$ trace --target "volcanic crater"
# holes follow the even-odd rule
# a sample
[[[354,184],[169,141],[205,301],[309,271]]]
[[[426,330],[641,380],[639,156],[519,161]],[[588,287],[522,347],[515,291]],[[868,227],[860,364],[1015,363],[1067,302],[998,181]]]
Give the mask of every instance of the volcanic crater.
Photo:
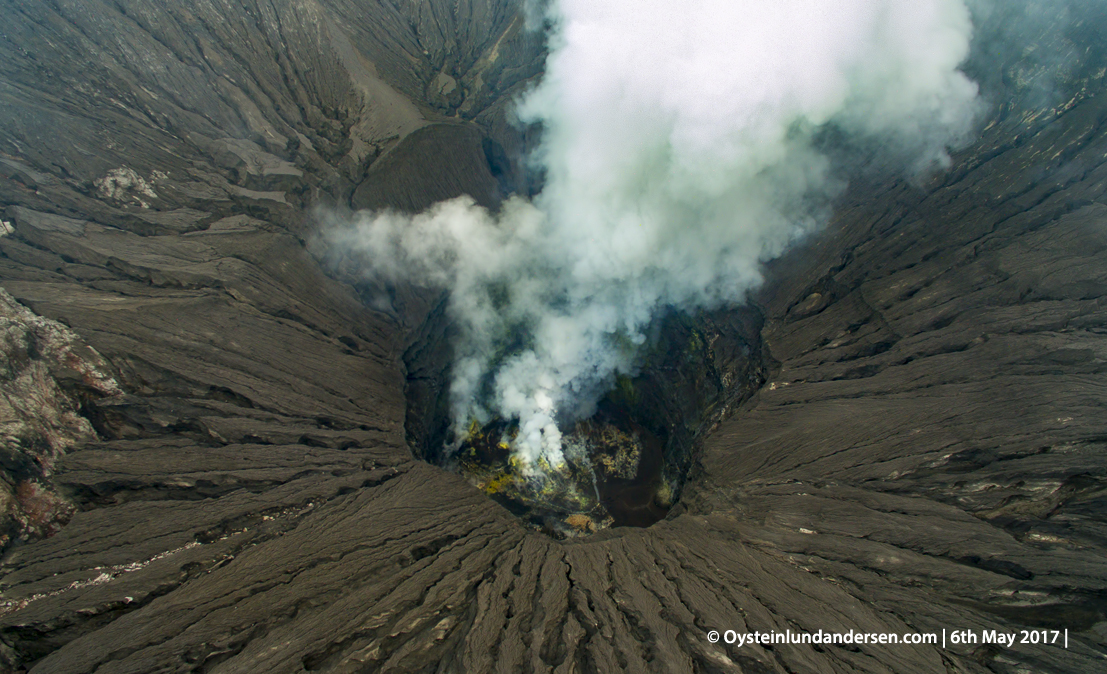
[[[1097,672],[1107,654],[1107,348],[1107,94],[1104,90],[1104,16],[1095,3],[1002,3],[980,17],[966,71],[980,85],[985,113],[973,141],[952,154],[949,168],[915,176],[895,170],[878,147],[836,157],[856,170],[822,230],[771,263],[747,306],[694,314],[675,310],[656,320],[636,373],[619,379],[579,434],[610,449],[575,467],[588,507],[514,492],[501,443],[511,422],[472,429],[468,447],[446,455],[451,324],[441,290],[372,280],[355,260],[318,245],[319,214],[386,207],[412,212],[462,194],[494,210],[508,194],[535,195],[544,180],[525,165],[542,131],[513,122],[514,99],[542,76],[546,39],[516,2],[293,0],[188,3],[88,0],[0,3],[0,454],[0,670],[16,672],[383,672],[598,671]],[[939,633],[948,630],[1067,630],[1067,645],[746,645],[709,640],[709,631]]]

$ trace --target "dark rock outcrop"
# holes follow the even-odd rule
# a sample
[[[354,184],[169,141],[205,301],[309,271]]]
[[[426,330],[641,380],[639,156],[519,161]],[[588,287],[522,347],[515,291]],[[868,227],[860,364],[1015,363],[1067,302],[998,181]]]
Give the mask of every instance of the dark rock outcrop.
[[[54,534],[72,516],[72,506],[57,492],[51,479],[55,464],[68,450],[96,439],[97,435],[88,410],[104,397],[118,396],[121,391],[106,362],[64,325],[36,315],[0,288],[0,474],[0,550],[6,550],[14,544]]]
[[[363,202],[408,207],[475,186],[529,190],[514,155],[527,141],[505,118],[506,100],[541,68],[541,37],[525,31],[515,5],[504,2],[353,3],[344,0],[163,4],[91,1],[0,4],[0,205],[0,286],[35,314],[65,325],[103,358],[121,392],[84,398],[76,410],[98,436],[68,450],[49,480],[75,510],[69,523],[49,538],[11,547],[0,562],[0,664],[40,672],[252,671],[859,671],[934,672],[1097,671],[1107,653],[1104,331],[1107,327],[1107,147],[1102,79],[1076,72],[1076,94],[1028,115],[1007,107],[949,171],[918,185],[870,172],[844,195],[829,230],[775,264],[757,302],[770,376],[763,386],[702,442],[677,509],[650,528],[617,528],[565,543],[534,532],[460,477],[414,458],[405,441],[405,358],[436,303],[417,291],[396,288],[388,308],[366,306],[367,292],[329,276],[305,248],[307,204]],[[742,646],[708,642],[707,631],[898,631],[1068,629],[1068,649],[1055,645]],[[415,180],[427,153],[415,141],[448,123],[469,139],[457,145],[477,174]],[[691,432],[712,416],[673,410]]]

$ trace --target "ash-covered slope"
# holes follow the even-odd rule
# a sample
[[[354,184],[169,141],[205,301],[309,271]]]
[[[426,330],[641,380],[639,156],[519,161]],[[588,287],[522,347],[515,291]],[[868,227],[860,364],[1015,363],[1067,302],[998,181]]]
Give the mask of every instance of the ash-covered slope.
[[[489,202],[526,183],[511,157],[523,139],[503,118],[506,99],[541,67],[542,44],[507,3],[202,3],[182,9],[128,1],[112,3],[7,3],[0,8],[0,197],[11,232],[0,238],[0,286],[36,313],[67,325],[101,355],[120,389],[87,396],[81,410],[99,438],[29,477],[58,487],[79,509],[55,536],[10,547],[0,563],[0,664],[43,672],[556,671],[1095,671],[1107,654],[1103,334],[1107,326],[1107,143],[1102,132],[1107,110],[1101,79],[1076,80],[1078,93],[1035,116],[1001,110],[980,141],[925,186],[872,178],[850,188],[829,231],[779,263],[757,304],[766,317],[761,337],[776,364],[764,389],[709,437],[677,508],[650,529],[614,529],[566,544],[532,531],[459,477],[414,459],[404,442],[404,350],[435,299],[399,290],[392,313],[367,308],[354,288],[328,277],[304,247],[309,203],[418,205],[463,190]],[[708,630],[930,632],[946,629],[1069,629],[1069,646],[731,646],[707,641]],[[459,174],[421,170],[435,152]]]

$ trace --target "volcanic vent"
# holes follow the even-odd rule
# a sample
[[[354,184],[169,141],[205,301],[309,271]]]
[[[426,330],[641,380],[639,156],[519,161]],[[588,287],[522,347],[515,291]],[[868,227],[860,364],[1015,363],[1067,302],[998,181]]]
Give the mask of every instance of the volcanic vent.
[[[759,336],[763,320],[755,308],[746,307],[687,315],[673,311],[656,322],[636,376],[621,375],[590,417],[562,424],[564,463],[555,466],[543,461],[538,471],[527,471],[511,449],[520,429],[516,421],[497,419],[483,425],[473,420],[462,435],[451,432],[447,397],[451,357],[450,326],[441,311],[432,312],[406,352],[407,438],[415,455],[456,472],[529,525],[558,539],[586,535],[613,526],[646,527],[666,517],[678,504],[685,482],[694,466],[699,444],[723,417],[750,397],[765,380],[770,366]]]

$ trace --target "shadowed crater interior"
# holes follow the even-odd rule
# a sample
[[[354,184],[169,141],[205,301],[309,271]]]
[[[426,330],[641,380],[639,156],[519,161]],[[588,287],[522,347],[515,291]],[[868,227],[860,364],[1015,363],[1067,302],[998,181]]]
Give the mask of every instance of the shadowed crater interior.
[[[761,344],[762,317],[756,309],[747,307],[687,314],[673,310],[655,323],[635,376],[620,375],[589,418],[562,422],[564,465],[541,464],[539,473],[526,474],[511,448],[519,428],[514,420],[496,419],[483,425],[473,420],[461,438],[451,428],[449,393],[452,327],[442,305],[432,311],[406,351],[406,433],[413,452],[424,460],[453,470],[532,527],[558,539],[586,535],[611,526],[646,527],[666,517],[676,507],[702,441],[723,417],[751,396],[767,378],[768,356]]]

